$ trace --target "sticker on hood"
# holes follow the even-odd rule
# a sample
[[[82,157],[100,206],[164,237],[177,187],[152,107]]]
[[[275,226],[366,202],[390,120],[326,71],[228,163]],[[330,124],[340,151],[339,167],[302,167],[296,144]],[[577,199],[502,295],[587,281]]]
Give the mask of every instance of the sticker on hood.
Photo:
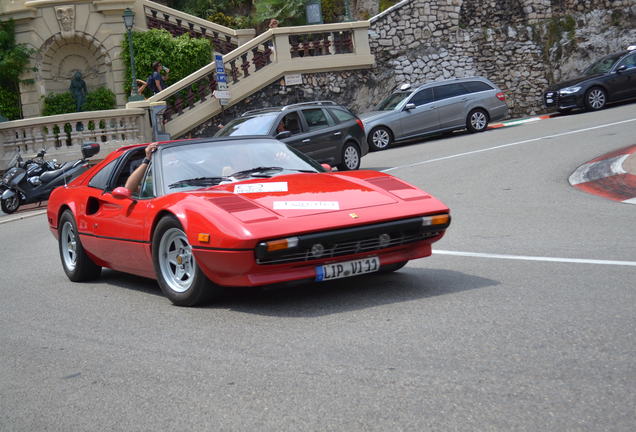
[[[274,192],[288,192],[288,182],[269,182],[267,183],[259,183],[239,184],[235,185],[234,189],[234,193],[251,193]]]
[[[273,201],[273,209],[276,210],[340,210],[339,202],[335,201]]]

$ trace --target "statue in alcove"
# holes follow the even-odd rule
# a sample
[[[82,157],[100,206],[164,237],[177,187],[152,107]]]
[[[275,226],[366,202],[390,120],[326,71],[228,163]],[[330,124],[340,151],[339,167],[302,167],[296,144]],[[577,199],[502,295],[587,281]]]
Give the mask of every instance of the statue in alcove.
[[[87,91],[87,87],[85,81],[83,80],[81,72],[76,71],[71,81],[69,89],[72,96],[75,102],[76,106],[76,112],[80,112],[83,105],[86,99]]]

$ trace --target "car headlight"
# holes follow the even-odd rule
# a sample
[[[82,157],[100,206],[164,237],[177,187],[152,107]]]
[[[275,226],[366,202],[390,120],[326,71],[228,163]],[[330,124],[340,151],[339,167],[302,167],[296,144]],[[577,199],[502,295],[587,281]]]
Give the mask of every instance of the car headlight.
[[[581,86],[574,86],[572,87],[567,87],[559,90],[559,93],[563,95],[566,95],[576,93],[581,89]]]

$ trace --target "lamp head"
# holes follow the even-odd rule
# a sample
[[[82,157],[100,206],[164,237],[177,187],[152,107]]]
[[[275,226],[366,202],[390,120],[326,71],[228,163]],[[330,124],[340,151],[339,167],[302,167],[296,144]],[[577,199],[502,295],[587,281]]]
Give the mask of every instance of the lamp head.
[[[130,8],[126,8],[124,11],[123,16],[124,23],[127,30],[132,30],[132,29],[134,25],[134,18],[135,14],[134,13]]]

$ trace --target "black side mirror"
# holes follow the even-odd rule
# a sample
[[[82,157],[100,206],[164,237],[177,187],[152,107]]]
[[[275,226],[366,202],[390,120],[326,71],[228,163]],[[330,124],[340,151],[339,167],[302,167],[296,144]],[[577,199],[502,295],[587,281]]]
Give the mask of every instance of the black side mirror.
[[[292,136],[292,135],[291,131],[283,131],[276,134],[275,138],[278,140],[280,140],[288,138]]]
[[[416,108],[416,105],[413,103],[410,103],[406,104],[406,105],[404,109],[408,111]]]
[[[626,65],[622,65],[618,67],[616,71],[618,73],[620,73],[626,70],[627,68],[627,66]]]

